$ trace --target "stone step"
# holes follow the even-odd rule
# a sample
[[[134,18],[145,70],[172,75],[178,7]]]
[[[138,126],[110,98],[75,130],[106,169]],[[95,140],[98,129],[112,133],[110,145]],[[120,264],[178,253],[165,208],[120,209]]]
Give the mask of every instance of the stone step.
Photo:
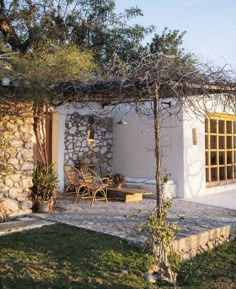
[[[9,221],[2,223],[0,223],[0,236],[15,232],[41,227],[41,226],[54,224],[56,222],[51,222],[49,221],[31,217],[27,217],[25,218],[20,218],[13,221]]]

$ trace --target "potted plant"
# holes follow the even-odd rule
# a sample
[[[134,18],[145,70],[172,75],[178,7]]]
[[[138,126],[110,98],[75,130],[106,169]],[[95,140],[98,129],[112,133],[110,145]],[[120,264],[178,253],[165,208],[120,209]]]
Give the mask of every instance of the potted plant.
[[[41,163],[38,163],[35,167],[33,174],[33,179],[32,177],[33,186],[29,189],[31,189],[31,197],[34,204],[33,206],[33,210],[40,211],[46,211],[51,210],[54,204],[55,204],[56,194],[58,183],[58,181],[57,176],[52,164],[51,164],[47,166]]]
[[[121,186],[125,181],[125,176],[123,174],[119,173],[115,173],[113,176],[113,182],[115,186],[115,187],[120,188],[121,188]]]

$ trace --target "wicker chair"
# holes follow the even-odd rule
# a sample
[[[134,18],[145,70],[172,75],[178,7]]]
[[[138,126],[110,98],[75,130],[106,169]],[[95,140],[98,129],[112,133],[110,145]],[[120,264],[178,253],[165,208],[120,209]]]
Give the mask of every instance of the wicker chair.
[[[87,188],[90,192],[92,197],[91,204],[90,203],[91,207],[94,203],[94,202],[102,200],[106,201],[106,203],[108,203],[107,194],[107,188],[109,185],[109,178],[100,178],[95,172],[95,171],[90,168],[86,167],[82,167],[80,170]]]
[[[75,189],[76,197],[75,202],[81,198],[92,198],[92,196],[90,190],[89,190],[85,181],[82,174],[81,174],[79,170],[72,166],[67,164],[65,165],[64,166],[64,171],[68,181],[68,184],[65,191],[64,190],[64,194],[67,193],[70,188],[74,188]]]

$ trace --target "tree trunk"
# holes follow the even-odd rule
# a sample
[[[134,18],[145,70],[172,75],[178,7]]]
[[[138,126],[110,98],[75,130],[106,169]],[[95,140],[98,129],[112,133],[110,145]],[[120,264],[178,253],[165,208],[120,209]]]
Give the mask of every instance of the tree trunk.
[[[161,174],[161,155],[160,136],[160,118],[159,103],[160,101],[159,96],[158,89],[157,87],[154,102],[154,108],[153,112],[154,116],[154,121],[155,141],[155,148],[156,168],[156,172],[155,176],[156,180],[156,185],[157,203],[156,212],[158,217],[160,215],[162,206],[162,193]]]

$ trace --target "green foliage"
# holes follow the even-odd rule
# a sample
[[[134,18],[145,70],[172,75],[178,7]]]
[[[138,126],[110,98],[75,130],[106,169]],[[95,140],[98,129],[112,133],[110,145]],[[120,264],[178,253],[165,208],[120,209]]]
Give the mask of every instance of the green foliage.
[[[134,59],[142,49],[141,41],[144,39],[145,35],[153,31],[153,27],[146,28],[140,25],[130,25],[126,23],[138,16],[142,16],[142,11],[138,8],[132,7],[119,14],[115,12],[115,0],[103,0],[99,1],[89,0],[67,0],[63,1],[45,0],[40,1],[36,0],[24,1],[16,0],[13,2],[6,0],[0,3],[2,20],[0,20],[0,28],[4,37],[4,41],[10,45],[13,51],[18,51],[22,53],[26,53],[30,51],[44,51],[53,46],[74,45],[82,49],[93,51],[95,57],[98,63],[107,66],[114,54],[123,61],[130,59]]]
[[[164,202],[160,214],[150,213],[146,222],[142,224],[141,228],[147,235],[147,239],[145,243],[144,250],[151,252],[155,259],[155,264],[158,269],[158,274],[160,275],[160,279],[166,279],[172,282],[175,282],[176,277],[175,273],[178,267],[180,260],[180,258],[177,253],[173,252],[171,245],[176,235],[180,229],[176,224],[169,223],[167,219],[167,210],[173,205],[169,199],[168,201]]]
[[[183,38],[186,33],[187,32],[182,32],[181,34],[179,30],[170,30],[166,27],[163,31],[161,35],[156,34],[149,45],[149,49],[151,53],[162,53],[166,55],[173,55],[177,56],[181,55],[184,51],[182,47],[183,42]]]
[[[35,167],[33,174],[33,185],[31,188],[31,195],[33,200],[41,202],[42,201],[47,201],[51,199],[53,197],[55,197],[57,187],[58,183],[57,176],[52,164],[45,166],[44,164],[38,163]]]
[[[14,96],[18,95],[32,101],[38,102],[42,104],[46,99],[49,103],[53,101],[55,95],[57,95],[56,99],[60,98],[60,94],[63,92],[57,92],[51,88],[55,87],[59,83],[69,81],[73,82],[76,79],[85,80],[91,78],[92,72],[96,71],[96,66],[94,63],[91,52],[82,51],[74,46],[66,46],[64,47],[54,47],[52,51],[45,51],[38,53],[29,53],[24,55],[18,54],[14,54],[4,61],[10,66],[10,69],[3,69],[0,73],[1,77],[9,77],[14,83]],[[4,91],[1,92],[4,96]]]
[[[160,55],[175,57],[175,63],[179,65],[179,67],[183,69],[185,67],[193,67],[196,63],[196,58],[193,54],[187,53],[186,52],[184,48],[183,47],[182,48],[184,35],[185,35],[187,31],[181,32],[178,30],[171,30],[166,27],[165,28],[161,34],[155,34],[155,35],[150,44],[148,44],[146,48],[149,53],[152,53],[157,55],[157,59]]]
[[[118,184],[120,183],[124,183],[125,181],[125,176],[123,174],[119,173],[116,173],[114,174],[112,180],[113,178],[113,183],[117,185]]]

